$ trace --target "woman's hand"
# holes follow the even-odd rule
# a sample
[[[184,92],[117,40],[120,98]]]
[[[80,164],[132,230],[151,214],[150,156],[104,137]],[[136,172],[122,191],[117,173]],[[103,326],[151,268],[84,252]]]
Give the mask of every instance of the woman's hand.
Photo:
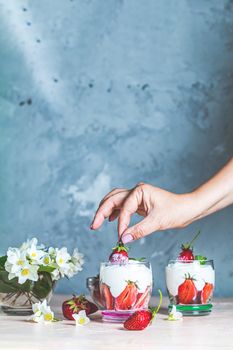
[[[107,217],[111,221],[118,217],[118,230],[119,238],[125,243],[127,243],[145,236],[155,231],[184,227],[196,220],[208,215],[229,205],[233,204],[233,157],[218,173],[209,180],[194,191],[190,193],[182,194],[176,194],[148,184],[140,183],[134,188],[130,190],[124,189],[115,189],[103,198],[97,211],[91,227],[93,230],[98,229]],[[132,227],[128,227],[130,222],[131,217],[135,212],[145,218]]]
[[[123,189],[115,189],[105,196],[101,202],[94,218],[91,228],[95,230],[99,228],[107,217],[110,222],[118,218],[118,229],[119,239],[121,238],[124,243],[127,243],[145,236],[155,231],[183,227],[191,223],[195,216],[200,214],[195,206],[195,194],[175,194],[154,186],[147,184],[141,183],[131,190]],[[131,217],[135,212],[144,217],[144,219],[132,227],[129,227]]]

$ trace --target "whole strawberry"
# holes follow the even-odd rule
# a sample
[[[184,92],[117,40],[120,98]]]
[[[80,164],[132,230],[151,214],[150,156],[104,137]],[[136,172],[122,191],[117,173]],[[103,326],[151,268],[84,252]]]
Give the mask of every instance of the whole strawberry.
[[[200,234],[200,231],[198,231],[198,232],[195,236],[191,241],[190,243],[182,244],[181,248],[182,250],[179,255],[178,258],[178,260],[185,262],[193,261],[194,260],[193,249],[192,245],[193,243]]]
[[[160,299],[159,304],[157,308],[152,308],[148,310],[142,310],[134,312],[124,323],[124,328],[128,330],[133,330],[137,331],[139,330],[143,330],[152,322],[156,315],[159,310],[162,303],[162,294],[160,290],[159,291]]]
[[[128,252],[128,248],[126,248],[124,244],[122,242],[118,242],[116,246],[113,249],[113,251],[109,257],[109,261],[116,264],[125,263],[129,261]]]
[[[62,305],[62,309],[64,317],[70,320],[74,320],[73,316],[71,315],[79,313],[79,311],[84,310],[85,310],[87,315],[89,315],[96,312],[98,309],[98,307],[93,303],[86,299],[84,295],[76,296],[74,295],[71,299],[64,301]]]

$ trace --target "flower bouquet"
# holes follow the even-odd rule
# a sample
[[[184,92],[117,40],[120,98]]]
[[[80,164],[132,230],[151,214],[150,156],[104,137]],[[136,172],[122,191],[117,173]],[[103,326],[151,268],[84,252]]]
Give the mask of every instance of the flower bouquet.
[[[82,270],[82,266],[84,262],[83,255],[75,248],[72,257],[68,252],[66,246],[60,249],[51,247],[47,248],[43,245],[39,245],[36,237],[23,243],[19,248],[9,248],[5,256],[0,257],[0,305],[5,313],[16,314],[32,314],[32,304],[45,300],[49,301],[52,295],[53,290],[57,280],[64,277],[70,278]]]

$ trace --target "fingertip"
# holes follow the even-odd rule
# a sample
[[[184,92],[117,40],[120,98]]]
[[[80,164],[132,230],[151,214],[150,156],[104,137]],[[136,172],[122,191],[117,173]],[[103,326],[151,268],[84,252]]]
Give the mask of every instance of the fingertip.
[[[126,244],[132,242],[134,239],[132,235],[128,233],[125,233],[122,237],[121,235],[121,239],[124,244]]]

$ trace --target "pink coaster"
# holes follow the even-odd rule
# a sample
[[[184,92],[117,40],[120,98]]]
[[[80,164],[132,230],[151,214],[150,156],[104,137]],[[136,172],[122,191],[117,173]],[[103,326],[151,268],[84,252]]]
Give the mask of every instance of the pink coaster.
[[[135,311],[136,310],[128,311],[122,311],[108,310],[104,310],[102,311],[101,312],[102,316],[102,320],[105,322],[118,323],[122,323],[132,315]]]

